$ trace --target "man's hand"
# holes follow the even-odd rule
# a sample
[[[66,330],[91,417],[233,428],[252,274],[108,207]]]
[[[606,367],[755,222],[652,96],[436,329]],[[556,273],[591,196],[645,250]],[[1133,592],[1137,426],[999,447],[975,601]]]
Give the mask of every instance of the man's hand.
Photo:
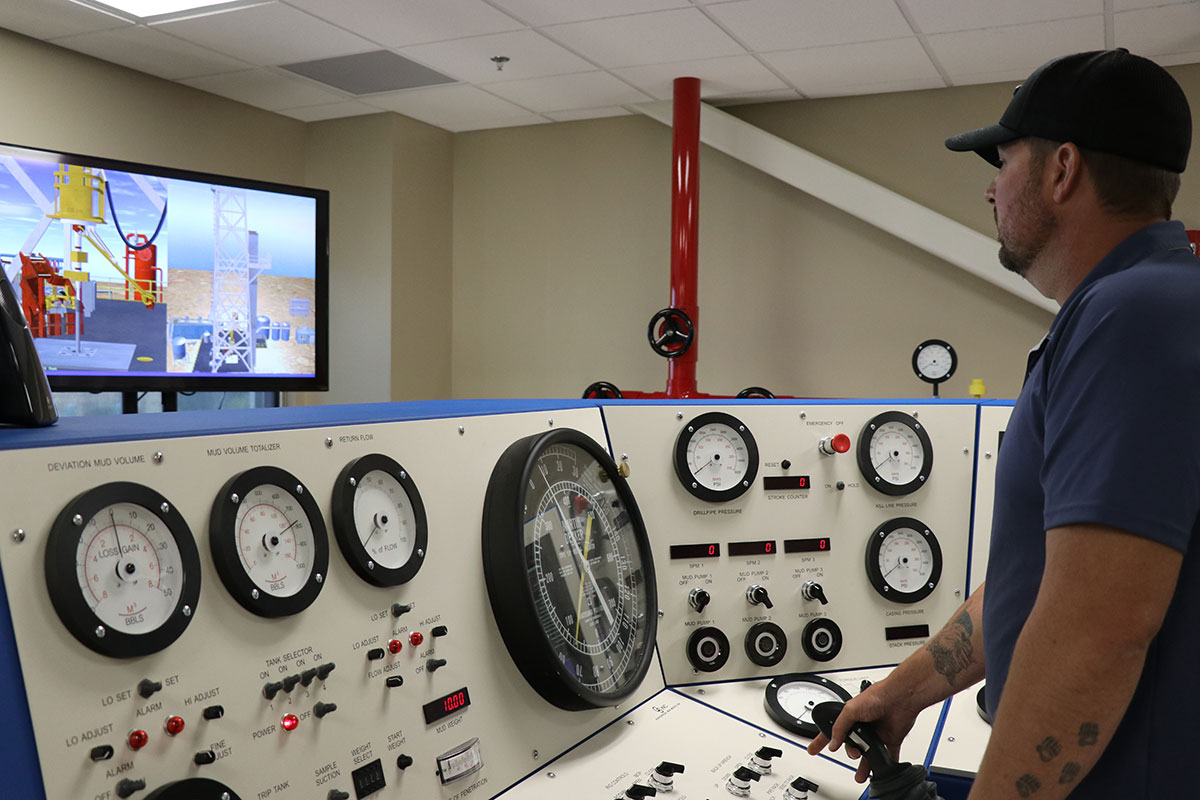
[[[856,722],[871,722],[892,757],[898,760],[901,744],[912,728],[920,709],[912,710],[889,693],[888,678],[872,685],[859,695],[846,703],[834,726],[832,740],[819,733],[812,741],[808,748],[810,755],[816,755],[828,745],[831,752],[838,750],[843,744],[852,724]],[[865,759],[859,762],[855,780],[860,783],[867,782],[869,775],[869,767]],[[856,759],[862,757],[852,745],[847,745],[847,753]]]

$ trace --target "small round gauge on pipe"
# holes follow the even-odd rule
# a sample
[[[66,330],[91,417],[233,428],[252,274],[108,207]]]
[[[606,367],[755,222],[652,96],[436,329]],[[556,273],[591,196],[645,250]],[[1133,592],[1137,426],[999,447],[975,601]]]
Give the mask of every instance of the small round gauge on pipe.
[[[918,378],[932,385],[932,396],[939,397],[939,384],[946,381],[953,375],[957,365],[957,356],[952,346],[943,340],[937,339],[929,339],[918,345],[912,356],[912,364],[914,372]]]

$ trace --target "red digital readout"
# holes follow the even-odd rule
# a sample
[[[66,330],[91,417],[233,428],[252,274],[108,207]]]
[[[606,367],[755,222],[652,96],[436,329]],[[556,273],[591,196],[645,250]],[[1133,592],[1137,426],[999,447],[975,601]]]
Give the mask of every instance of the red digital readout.
[[[451,712],[466,705],[466,698],[465,691],[461,691],[443,698],[443,710],[447,712]]]
[[[426,724],[431,724],[438,721],[455,712],[469,706],[471,702],[468,689],[465,687],[425,704],[423,708]]]
[[[829,537],[823,537],[819,538],[799,539],[784,539],[784,549],[786,553],[828,552],[831,548],[831,543]]]
[[[765,540],[761,541],[754,541],[732,542],[728,545],[729,556],[749,556],[770,554],[775,552],[775,542],[772,540]]]

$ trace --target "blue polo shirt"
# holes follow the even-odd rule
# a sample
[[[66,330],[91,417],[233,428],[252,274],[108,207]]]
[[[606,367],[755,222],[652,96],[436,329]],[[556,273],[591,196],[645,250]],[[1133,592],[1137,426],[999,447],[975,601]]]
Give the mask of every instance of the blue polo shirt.
[[[1099,763],[1072,793],[1072,798],[1136,800],[1195,796],[1200,779],[1194,718],[1200,710],[1200,549],[1188,547],[1196,537],[1200,512],[1200,261],[1192,253],[1182,223],[1168,222],[1147,226],[1121,243],[1094,267],[1059,311],[1043,344],[1030,357],[1031,367],[1005,433],[997,462],[996,494],[983,614],[983,634],[987,668],[986,703],[993,715],[1001,699],[1016,640],[1034,604],[1045,564],[1045,531],[1081,522],[1107,525],[1161,542],[1186,554],[1178,587],[1160,632],[1152,644],[1131,706]]]

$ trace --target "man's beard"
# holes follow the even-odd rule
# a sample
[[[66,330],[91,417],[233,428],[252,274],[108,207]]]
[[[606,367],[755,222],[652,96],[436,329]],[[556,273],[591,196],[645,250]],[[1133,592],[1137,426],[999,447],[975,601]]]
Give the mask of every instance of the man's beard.
[[[1026,278],[1030,267],[1039,255],[1043,252],[1055,229],[1056,223],[1054,217],[1047,213],[1045,206],[1037,196],[1034,180],[1027,183],[1008,216],[1009,221],[1016,221],[1021,230],[1015,236],[1012,230],[1001,231],[997,220],[998,238],[1000,245],[998,256],[1001,264],[1004,268]]]

